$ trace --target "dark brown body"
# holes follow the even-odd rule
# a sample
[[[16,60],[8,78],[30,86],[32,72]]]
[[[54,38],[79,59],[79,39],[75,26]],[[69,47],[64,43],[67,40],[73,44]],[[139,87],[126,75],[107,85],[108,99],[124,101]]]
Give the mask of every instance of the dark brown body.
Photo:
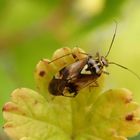
[[[77,94],[77,85],[75,85],[75,81],[79,76],[80,71],[81,71],[87,62],[87,58],[80,60],[68,66],[63,68],[63,69],[59,71],[60,78],[58,78],[52,77],[54,78],[50,81],[48,89],[50,93],[56,96],[65,96],[64,93],[65,89],[66,90],[70,93],[74,93]]]
[[[83,88],[86,87],[91,84],[94,83],[95,86],[97,78],[102,74],[100,74],[96,73],[96,69],[93,67],[91,67],[91,63],[90,65],[87,65],[89,61],[90,62],[91,62],[91,57],[87,57],[85,58],[80,60],[68,66],[63,68],[63,69],[59,71],[60,78],[55,78],[54,76],[49,85],[49,92],[54,95],[57,96],[65,96],[64,92],[68,91],[70,93],[75,93],[70,95],[72,95],[72,97],[77,95],[78,91],[79,91]],[[86,64],[88,69],[86,70],[91,72],[91,74],[81,74],[81,72],[84,68]]]
[[[63,92],[66,86],[67,81],[65,80],[60,79],[56,79],[54,76],[53,78],[49,84],[49,85],[48,89],[50,93],[56,96],[63,96]]]

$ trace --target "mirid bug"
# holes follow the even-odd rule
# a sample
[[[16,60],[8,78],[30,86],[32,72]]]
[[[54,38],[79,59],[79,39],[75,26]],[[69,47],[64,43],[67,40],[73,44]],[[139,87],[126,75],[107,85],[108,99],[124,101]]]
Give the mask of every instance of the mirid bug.
[[[68,91],[70,93],[74,93],[74,94],[70,96],[75,96],[77,93],[77,85],[75,83],[77,79],[78,79],[80,75],[79,75],[85,65],[86,65],[87,61],[86,59],[81,59],[83,60],[80,60],[66,67],[65,67],[59,71],[59,76],[54,76],[50,82],[49,85],[48,89],[50,93],[56,96],[68,96],[66,95],[65,95],[65,91]]]
[[[65,67],[59,71],[59,77],[53,77],[49,85],[49,92],[54,95],[59,96],[66,96],[65,93],[66,92],[68,91],[69,92],[71,96],[69,97],[73,97],[76,96],[81,89],[88,86],[89,85],[98,86],[97,80],[101,75],[102,74],[109,74],[108,72],[104,70],[104,67],[108,67],[111,63],[112,64],[116,65],[131,72],[132,73],[140,80],[140,77],[134,72],[126,67],[114,62],[109,62],[107,59],[108,56],[111,50],[116,34],[117,26],[117,22],[114,34],[108,51],[106,55],[101,57],[99,53],[96,53],[96,55],[94,59],[91,55],[85,53],[81,53],[84,54],[88,57],[86,57],[73,63],[72,64]],[[57,59],[52,61],[56,61],[58,58]],[[64,57],[63,55],[61,58]],[[67,55],[69,55],[68,53]],[[75,94],[72,94],[73,93]]]

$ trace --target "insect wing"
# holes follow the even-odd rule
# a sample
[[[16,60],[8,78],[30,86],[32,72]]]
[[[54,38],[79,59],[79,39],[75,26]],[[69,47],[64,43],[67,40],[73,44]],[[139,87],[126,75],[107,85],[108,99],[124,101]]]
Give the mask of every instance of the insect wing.
[[[76,91],[78,91],[84,88],[93,84],[95,85],[93,86],[98,86],[96,82],[96,81],[99,76],[97,75],[93,75],[81,74],[83,75],[79,75],[81,76],[77,78],[76,79],[71,81],[71,84],[72,82],[75,87],[76,87]]]
[[[79,75],[86,64],[88,60],[89,59],[85,58],[84,59],[77,61],[74,63],[64,68],[60,71],[60,76],[62,76],[62,79],[68,79],[66,80],[73,79],[77,78],[78,75],[79,77]]]
[[[63,94],[63,92],[65,88],[66,82],[67,81],[60,79],[56,79],[54,78],[50,81],[48,89],[50,93],[56,96],[64,95]]]

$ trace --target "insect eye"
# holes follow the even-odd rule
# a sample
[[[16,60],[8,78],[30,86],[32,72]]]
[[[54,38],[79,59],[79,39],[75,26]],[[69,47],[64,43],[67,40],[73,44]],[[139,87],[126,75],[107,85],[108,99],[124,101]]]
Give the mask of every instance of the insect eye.
[[[103,64],[103,65],[107,67],[108,65],[108,61],[103,57],[102,56],[101,61]]]

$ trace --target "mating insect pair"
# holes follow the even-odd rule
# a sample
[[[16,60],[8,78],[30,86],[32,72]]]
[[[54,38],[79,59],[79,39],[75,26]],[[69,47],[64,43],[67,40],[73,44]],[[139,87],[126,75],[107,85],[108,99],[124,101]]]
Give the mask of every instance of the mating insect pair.
[[[94,59],[91,55],[84,53],[80,52],[78,52],[88,56],[84,58],[79,60],[63,68],[59,71],[59,75],[53,77],[49,84],[49,85],[48,89],[51,94],[57,96],[68,96],[64,93],[69,91],[70,95],[69,97],[73,97],[76,96],[81,89],[88,86],[92,86],[94,87],[98,86],[97,79],[103,74],[110,74],[104,70],[104,67],[108,67],[110,64],[114,64],[129,71],[135,75],[139,80],[140,78],[136,73],[129,69],[121,65],[114,62],[109,62],[107,59],[108,56],[112,47],[116,34],[117,27],[117,23],[116,26],[114,34],[108,51],[106,55],[104,56],[100,56],[99,53],[96,53],[96,57]],[[59,59],[66,56],[66,55],[65,55],[50,62],[51,63],[58,60]],[[71,55],[75,58],[74,54],[72,53],[68,54],[67,55]]]

